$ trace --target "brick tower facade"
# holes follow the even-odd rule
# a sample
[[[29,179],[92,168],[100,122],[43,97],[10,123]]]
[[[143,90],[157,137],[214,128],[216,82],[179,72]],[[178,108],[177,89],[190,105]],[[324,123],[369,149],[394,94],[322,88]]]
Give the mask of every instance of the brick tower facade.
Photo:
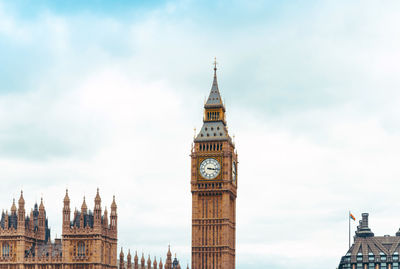
[[[204,107],[203,127],[194,139],[191,155],[191,181],[192,203],[192,269],[235,269],[236,206],[237,186],[237,155],[234,144],[228,132],[225,116],[225,107],[222,101],[218,87],[215,61],[214,70],[214,78],[210,94]]]

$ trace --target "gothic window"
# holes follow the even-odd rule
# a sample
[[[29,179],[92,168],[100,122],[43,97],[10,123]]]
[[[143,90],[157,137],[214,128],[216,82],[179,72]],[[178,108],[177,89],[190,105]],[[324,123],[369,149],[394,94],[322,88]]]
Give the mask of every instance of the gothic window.
[[[10,247],[8,243],[3,243],[2,250],[2,256],[5,257],[9,257],[10,255]]]
[[[78,256],[82,257],[85,256],[85,251],[86,253],[85,248],[85,243],[81,241],[78,243]]]

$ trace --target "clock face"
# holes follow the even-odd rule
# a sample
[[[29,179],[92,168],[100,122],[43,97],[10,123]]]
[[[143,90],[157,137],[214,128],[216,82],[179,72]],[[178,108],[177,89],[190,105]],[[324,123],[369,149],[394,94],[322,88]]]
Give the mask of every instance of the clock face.
[[[203,178],[208,179],[210,180],[215,178],[219,175],[221,168],[220,164],[219,163],[216,159],[212,158],[208,158],[208,159],[203,160],[200,165],[200,173]]]
[[[236,162],[233,161],[232,164],[232,178],[233,182],[236,182],[237,177],[237,173]]]

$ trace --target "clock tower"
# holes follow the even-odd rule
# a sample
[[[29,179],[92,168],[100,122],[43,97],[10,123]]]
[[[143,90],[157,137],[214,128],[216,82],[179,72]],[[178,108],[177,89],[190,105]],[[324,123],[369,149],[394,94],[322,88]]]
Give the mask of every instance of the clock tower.
[[[192,203],[192,269],[235,269],[236,213],[237,179],[237,170],[238,162],[234,143],[229,135],[225,115],[225,106],[222,101],[218,87],[216,74],[217,68],[214,62],[214,78],[210,94],[204,106],[203,125],[199,133],[195,136],[191,154],[191,181]]]

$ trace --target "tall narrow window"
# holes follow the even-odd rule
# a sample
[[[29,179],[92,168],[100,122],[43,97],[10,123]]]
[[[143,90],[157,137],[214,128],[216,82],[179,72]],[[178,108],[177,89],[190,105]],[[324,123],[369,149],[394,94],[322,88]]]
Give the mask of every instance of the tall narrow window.
[[[2,250],[2,256],[5,257],[9,257],[10,255],[10,247],[8,243],[3,243]]]
[[[85,256],[85,243],[81,241],[78,243],[78,256],[82,257]]]

